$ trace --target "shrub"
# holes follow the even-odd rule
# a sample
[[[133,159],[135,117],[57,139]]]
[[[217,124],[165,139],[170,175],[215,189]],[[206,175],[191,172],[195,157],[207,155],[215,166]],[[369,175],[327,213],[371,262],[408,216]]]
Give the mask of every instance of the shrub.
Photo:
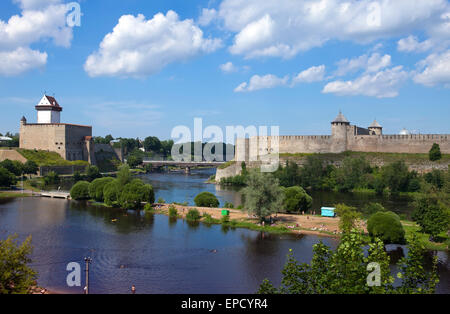
[[[362,211],[366,217],[369,217],[378,212],[382,212],[386,211],[382,204],[378,203],[371,202],[364,207]]]
[[[224,216],[222,216],[220,220],[220,223],[224,225],[228,225],[230,223],[230,219],[228,215]]]
[[[45,185],[51,185],[58,184],[60,179],[59,180],[59,175],[55,172],[54,171],[50,171],[47,175],[44,176],[44,179]]]
[[[339,226],[340,230],[344,233],[349,233],[353,229],[356,227],[356,223],[359,218],[360,218],[360,213],[356,212],[356,208],[348,206],[344,204],[338,204],[336,207],[336,214],[340,217]]]
[[[119,202],[120,206],[124,208],[137,209],[142,208],[142,202],[154,203],[155,199],[153,188],[150,184],[144,184],[142,180],[138,179],[134,179],[134,180],[127,184],[123,189],[120,195]]]
[[[170,205],[169,208],[168,213],[169,211],[169,217],[174,218],[178,217],[178,212],[176,208],[174,207],[176,206]]]
[[[114,180],[111,182],[107,183],[104,187],[103,192],[103,196],[105,204],[109,206],[113,206],[118,200],[120,196],[121,190],[120,184],[118,180]]]
[[[421,197],[416,200],[414,206],[415,208],[412,216],[413,220],[417,222],[421,228],[423,233],[427,233],[431,235],[433,239],[437,237],[441,232],[448,230],[450,222],[450,210],[443,205],[435,196],[430,196],[426,195],[428,196]]]
[[[429,152],[429,160],[432,161],[436,161],[441,159],[442,157],[442,156],[439,144],[435,143],[432,146],[432,147]]]
[[[92,181],[98,178],[101,178],[102,176],[100,173],[99,168],[96,166],[91,165],[87,167],[86,172],[86,177],[88,181]]]
[[[161,204],[164,204],[165,202],[165,200],[164,199],[160,197],[160,199],[159,197],[157,202]]]
[[[224,206],[222,207],[224,208],[233,209],[234,207],[234,205],[230,202],[225,202]]]
[[[18,161],[12,161],[8,159],[4,160],[5,161],[0,162],[0,166],[6,169],[10,172],[14,174],[16,176],[21,176],[24,169],[22,168],[24,168],[22,163]]]
[[[71,188],[70,193],[72,199],[77,200],[85,200],[90,198],[89,193],[89,187],[90,183],[86,181],[79,181]]]
[[[369,218],[367,226],[370,236],[374,238],[377,237],[381,239],[385,244],[393,243],[398,244],[404,243],[405,232],[401,223],[399,216],[394,213],[389,211],[385,212],[380,211],[374,214]]]
[[[201,218],[199,211],[196,209],[190,209],[187,214],[186,217],[187,220],[190,221],[199,221]]]
[[[79,172],[81,171],[75,171],[73,175],[73,180],[75,183],[79,181],[83,180],[83,177],[81,173]]]
[[[8,189],[11,185],[15,185],[17,181],[16,176],[12,173],[6,169],[0,166],[0,187],[8,187]]]
[[[203,216],[203,221],[204,223],[211,224],[215,222],[215,221],[214,217],[213,219],[211,215],[207,213],[203,213],[202,218]]]
[[[105,185],[106,185],[111,182],[115,180],[114,179],[110,177],[107,177],[103,178],[98,178],[91,182],[91,183],[89,187],[89,194],[91,198],[99,202],[103,202],[104,200],[104,195],[103,193]]]
[[[37,164],[33,161],[32,160],[27,160],[23,166],[23,169],[24,173],[29,174],[36,174],[38,172],[39,168]]]
[[[150,203],[146,203],[148,204],[145,204],[144,209],[145,212],[153,212],[153,208],[151,204]]]
[[[196,206],[203,207],[217,207],[219,206],[219,202],[215,195],[209,192],[202,192],[195,197],[194,201],[196,205]]]
[[[312,199],[301,186],[294,186],[293,187],[289,187],[285,189],[285,196],[283,206],[284,204],[284,209],[288,212],[296,212],[307,211],[311,208],[312,204]]]

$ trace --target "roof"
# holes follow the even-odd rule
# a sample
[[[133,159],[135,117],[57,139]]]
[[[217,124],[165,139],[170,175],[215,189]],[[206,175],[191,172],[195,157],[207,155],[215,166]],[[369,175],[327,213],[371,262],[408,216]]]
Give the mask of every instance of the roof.
[[[8,137],[1,136],[0,139],[0,141],[12,141],[12,138]]]
[[[39,103],[36,107],[37,110],[47,110],[62,111],[62,109],[54,97],[46,95],[44,95],[42,99],[41,99]]]
[[[345,117],[342,113],[343,112],[339,112],[338,116],[331,122],[334,123],[350,123]]]
[[[369,127],[370,128],[382,128],[382,127],[375,119],[373,122]]]

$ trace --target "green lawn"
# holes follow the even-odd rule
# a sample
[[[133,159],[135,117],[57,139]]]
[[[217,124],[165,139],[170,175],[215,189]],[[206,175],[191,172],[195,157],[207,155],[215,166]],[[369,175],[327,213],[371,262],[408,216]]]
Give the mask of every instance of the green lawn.
[[[420,232],[420,228],[416,223],[409,221],[401,221],[405,231],[406,235],[406,237],[410,236],[412,233],[416,233],[418,236],[423,245],[428,249],[433,250],[448,250],[448,246],[450,245],[450,239],[447,235],[446,232],[441,233],[439,237],[446,239],[443,243],[439,243],[431,242],[429,239],[430,235],[426,234]]]
[[[72,161],[64,160],[58,153],[54,152],[21,149],[17,149],[18,152],[28,160],[34,161],[36,163],[40,166],[60,166],[83,165],[88,165],[88,161]]]

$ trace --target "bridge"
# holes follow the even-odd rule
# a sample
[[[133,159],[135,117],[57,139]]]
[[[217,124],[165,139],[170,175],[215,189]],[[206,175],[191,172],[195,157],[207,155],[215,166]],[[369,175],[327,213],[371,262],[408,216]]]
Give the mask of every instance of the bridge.
[[[226,162],[208,161],[203,161],[199,162],[193,161],[168,161],[170,160],[164,161],[153,160],[147,159],[143,159],[143,164],[149,164],[153,167],[158,168],[162,167],[171,166],[182,168],[184,168],[186,173],[189,173],[191,168],[196,167],[218,167]]]
[[[43,197],[57,198],[68,199],[70,198],[70,193],[66,192],[56,191],[42,191],[41,193],[40,191],[40,196]]]

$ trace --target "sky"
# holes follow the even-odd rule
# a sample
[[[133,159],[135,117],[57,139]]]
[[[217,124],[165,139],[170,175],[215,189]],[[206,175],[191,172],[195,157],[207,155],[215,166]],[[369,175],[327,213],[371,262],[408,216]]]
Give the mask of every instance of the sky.
[[[196,117],[203,119],[203,126],[216,125],[225,130],[225,126],[279,126],[281,135],[303,135],[330,134],[330,123],[341,110],[352,124],[367,128],[375,118],[384,128],[385,134],[398,134],[403,127],[415,133],[449,133],[450,99],[450,2],[445,0],[385,0],[381,1],[353,0],[153,0],[79,0],[74,2],[61,0],[1,0],[0,8],[0,133],[19,131],[19,119],[24,115],[30,123],[36,121],[35,107],[44,93],[55,97],[63,108],[60,122],[92,125],[94,136],[137,137],[155,136],[168,140],[174,127],[184,125],[192,129]]]

